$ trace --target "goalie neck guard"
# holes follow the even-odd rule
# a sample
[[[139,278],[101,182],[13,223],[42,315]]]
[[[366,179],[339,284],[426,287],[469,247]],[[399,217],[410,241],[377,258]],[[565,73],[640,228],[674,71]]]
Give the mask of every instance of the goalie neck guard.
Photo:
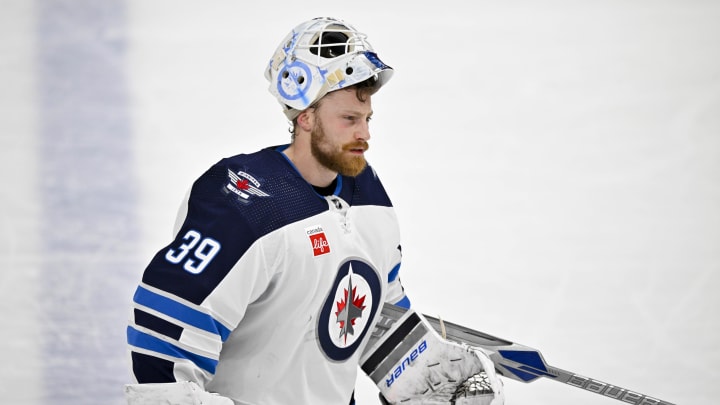
[[[375,92],[392,77],[393,70],[379,59],[366,39],[366,35],[341,20],[333,18],[316,18],[298,25],[285,38],[276,50],[268,64],[264,75],[269,82],[269,90],[278,100],[283,107],[285,114],[291,121],[302,111],[311,106],[327,93],[357,84],[368,79],[376,80],[374,86]]]

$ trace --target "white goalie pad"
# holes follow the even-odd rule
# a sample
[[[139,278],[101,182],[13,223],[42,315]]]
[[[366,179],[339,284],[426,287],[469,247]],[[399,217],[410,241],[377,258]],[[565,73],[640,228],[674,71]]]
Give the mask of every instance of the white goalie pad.
[[[155,405],[162,404],[185,405],[234,405],[234,402],[228,398],[202,390],[196,383],[192,382],[184,381],[185,382],[147,384],[129,384],[125,386],[125,395],[128,405]]]
[[[422,315],[409,309],[399,320],[393,321],[388,318],[382,318],[361,358],[361,365],[366,374],[373,380],[386,400],[391,404],[433,404],[500,405],[504,403],[503,386],[496,374],[492,361],[481,349],[448,341],[439,335]]]

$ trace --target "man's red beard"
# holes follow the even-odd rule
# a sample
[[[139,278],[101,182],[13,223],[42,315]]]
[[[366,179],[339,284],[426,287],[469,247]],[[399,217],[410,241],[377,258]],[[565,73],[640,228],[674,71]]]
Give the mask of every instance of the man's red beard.
[[[322,165],[331,170],[346,176],[356,176],[362,172],[367,164],[364,155],[351,155],[346,152],[353,150],[362,150],[363,152],[369,149],[369,144],[365,141],[357,141],[342,145],[341,150],[337,150],[335,145],[329,142],[322,126],[322,122],[318,118],[316,124],[311,132],[311,150],[312,154]]]

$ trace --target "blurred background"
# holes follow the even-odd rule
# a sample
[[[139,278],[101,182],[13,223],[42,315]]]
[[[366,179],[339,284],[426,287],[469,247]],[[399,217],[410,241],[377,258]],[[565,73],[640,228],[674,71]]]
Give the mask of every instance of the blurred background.
[[[301,2],[278,1],[253,4],[228,0],[0,0],[0,298],[2,341],[0,345],[0,399],[7,404],[123,404],[122,386],[130,380],[124,334],[132,295],[146,263],[170,238],[177,208],[193,180],[220,158],[289,141],[288,126],[263,77],[264,67],[281,39],[299,22],[318,16],[336,16],[364,31],[382,59],[397,70],[391,82],[374,97],[370,159],[393,199],[403,229],[403,283],[418,310],[541,350],[551,365],[680,404],[711,405],[720,397],[720,108],[720,2],[709,0],[540,0]],[[507,404],[611,404],[619,402],[548,380],[525,384],[505,380]],[[378,404],[375,386],[362,374],[358,379],[358,405]]]

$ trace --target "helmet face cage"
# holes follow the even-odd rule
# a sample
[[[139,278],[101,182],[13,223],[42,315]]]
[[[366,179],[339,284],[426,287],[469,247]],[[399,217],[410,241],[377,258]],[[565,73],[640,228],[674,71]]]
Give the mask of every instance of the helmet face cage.
[[[327,93],[373,78],[377,79],[376,90],[391,78],[393,70],[379,59],[366,39],[366,35],[340,20],[332,18],[316,18],[299,25],[285,38],[274,54],[268,65],[265,75],[270,82],[269,90],[280,102],[288,119],[292,120],[303,110],[312,105]]]

